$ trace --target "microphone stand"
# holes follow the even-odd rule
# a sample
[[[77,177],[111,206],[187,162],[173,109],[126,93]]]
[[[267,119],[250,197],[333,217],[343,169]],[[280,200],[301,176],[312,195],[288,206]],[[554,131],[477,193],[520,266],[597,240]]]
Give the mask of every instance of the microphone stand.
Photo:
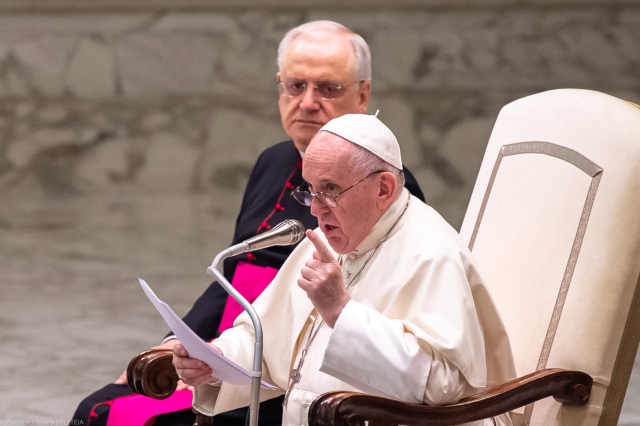
[[[256,312],[250,303],[228,282],[224,276],[218,269],[218,267],[224,259],[249,251],[249,244],[245,242],[230,247],[217,255],[214,259],[211,266],[206,271],[215,278],[231,296],[246,310],[252,321],[255,333],[255,342],[253,368],[251,386],[250,413],[249,422],[249,426],[258,426],[259,400],[261,385],[262,369],[263,347],[263,333],[260,320]]]
[[[252,306],[225,278],[218,268],[222,261],[226,258],[247,252],[257,250],[275,245],[287,245],[296,244],[304,238],[305,227],[297,220],[288,219],[275,226],[269,231],[255,236],[241,243],[234,245],[219,253],[215,258],[207,271],[210,275],[214,276],[226,291],[241,305],[251,318],[255,333],[254,359],[251,386],[251,392],[249,426],[258,426],[259,400],[261,385],[263,350],[263,333],[260,319]]]

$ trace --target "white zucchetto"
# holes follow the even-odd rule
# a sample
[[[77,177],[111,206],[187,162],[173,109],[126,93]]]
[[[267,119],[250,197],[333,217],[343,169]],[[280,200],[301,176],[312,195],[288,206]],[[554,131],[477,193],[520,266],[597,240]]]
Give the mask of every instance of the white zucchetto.
[[[368,150],[396,168],[402,170],[402,165],[400,149],[397,139],[388,127],[381,122],[376,116],[363,114],[347,114],[340,117],[333,119],[323,126],[319,131],[326,131],[337,135]]]

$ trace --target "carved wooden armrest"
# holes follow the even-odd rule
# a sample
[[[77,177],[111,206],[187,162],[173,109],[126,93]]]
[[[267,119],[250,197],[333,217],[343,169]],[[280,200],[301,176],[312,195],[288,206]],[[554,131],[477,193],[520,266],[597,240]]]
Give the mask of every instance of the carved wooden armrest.
[[[150,349],[139,354],[130,361],[127,370],[127,380],[129,388],[134,392],[156,399],[165,399],[172,395],[176,389],[179,378],[172,363],[173,353],[171,349]]]
[[[505,413],[547,397],[552,396],[560,403],[574,405],[584,405],[588,402],[593,381],[588,374],[577,371],[558,369],[544,369],[517,379],[447,406],[430,406],[408,403],[364,394],[348,392],[332,392],[321,395],[312,403],[309,412],[309,426],[364,426],[366,420],[375,425],[404,425],[437,426],[456,425],[492,417]]]
[[[179,378],[175,369],[172,363],[173,353],[172,349],[150,349],[139,354],[130,361],[127,370],[127,380],[129,388],[136,393],[156,399],[165,399],[171,396],[175,392]],[[207,416],[194,410],[197,417],[193,426],[213,425],[213,417]]]

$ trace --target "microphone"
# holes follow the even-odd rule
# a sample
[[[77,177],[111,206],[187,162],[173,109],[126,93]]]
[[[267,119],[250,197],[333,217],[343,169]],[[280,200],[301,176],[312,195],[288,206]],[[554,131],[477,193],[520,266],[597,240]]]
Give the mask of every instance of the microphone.
[[[287,219],[278,224],[268,231],[257,235],[244,241],[248,246],[247,251],[253,251],[276,245],[284,246],[296,244],[304,238],[305,234],[305,230],[304,226],[300,221],[292,219]]]
[[[305,237],[305,228],[299,220],[286,219],[268,231],[248,239],[241,243],[230,247],[217,255],[207,272],[216,278],[221,285],[247,312],[253,324],[255,333],[254,360],[251,388],[250,415],[250,426],[257,426],[259,406],[259,397],[261,385],[263,349],[263,334],[260,320],[256,312],[249,302],[228,282],[218,268],[221,262],[227,257],[276,245],[289,245],[296,244]]]
[[[305,236],[305,230],[304,226],[300,221],[292,219],[286,219],[268,231],[264,232],[246,240],[243,242],[230,247],[225,252],[230,256],[257,250],[277,245],[283,246],[295,244],[301,241]]]

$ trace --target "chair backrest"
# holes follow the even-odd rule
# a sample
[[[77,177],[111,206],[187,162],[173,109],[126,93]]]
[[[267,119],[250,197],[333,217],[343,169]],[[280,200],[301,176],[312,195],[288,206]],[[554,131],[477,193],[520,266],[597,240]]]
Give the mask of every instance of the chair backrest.
[[[595,379],[589,406],[584,407],[564,407],[549,398],[529,406],[512,416],[516,424],[545,425],[616,425],[640,338],[640,108],[634,104],[597,92],[573,88],[544,92],[515,101],[502,109],[492,132],[461,230],[477,261],[509,334],[518,377],[540,369],[553,367],[584,371]]]

